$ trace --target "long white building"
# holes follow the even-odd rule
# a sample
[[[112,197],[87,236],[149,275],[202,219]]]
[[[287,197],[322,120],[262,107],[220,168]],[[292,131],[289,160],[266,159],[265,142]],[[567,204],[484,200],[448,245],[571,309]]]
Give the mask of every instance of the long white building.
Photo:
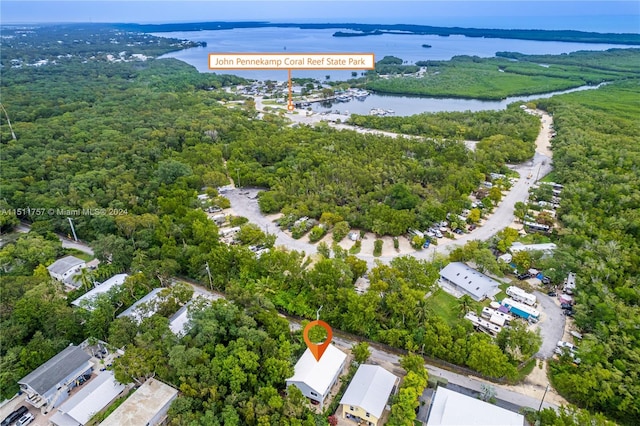
[[[515,286],[511,286],[506,289],[506,294],[510,296],[513,300],[524,303],[531,306],[535,306],[537,302],[536,296],[527,292],[520,288]]]

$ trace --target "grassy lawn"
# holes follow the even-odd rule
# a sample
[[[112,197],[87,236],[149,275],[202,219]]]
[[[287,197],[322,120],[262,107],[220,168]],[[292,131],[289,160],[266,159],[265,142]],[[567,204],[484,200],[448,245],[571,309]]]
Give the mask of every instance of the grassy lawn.
[[[87,262],[94,259],[94,256],[91,255],[80,251],[75,249],[65,249],[65,253],[81,259]]]
[[[528,362],[519,370],[518,371],[518,376],[515,382],[520,382],[524,380],[526,376],[528,376],[533,370],[536,366],[538,360],[535,358],[533,358]]]
[[[460,310],[458,306],[458,299],[441,289],[438,289],[429,299],[430,305],[435,313],[445,319],[446,322],[451,326],[453,326],[460,321],[460,315],[459,317]]]
[[[552,171],[541,179],[540,178],[540,182],[557,182],[557,173],[554,171]]]

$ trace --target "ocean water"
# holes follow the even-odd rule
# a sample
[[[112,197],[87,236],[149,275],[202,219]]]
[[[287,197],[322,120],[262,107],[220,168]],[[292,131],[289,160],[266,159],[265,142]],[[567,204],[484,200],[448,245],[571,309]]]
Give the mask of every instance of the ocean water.
[[[512,51],[527,54],[559,54],[582,50],[604,50],[617,47],[630,47],[610,44],[595,44],[484,38],[471,38],[462,36],[410,35],[387,34],[362,37],[333,37],[334,29],[260,28],[183,32],[156,33],[153,35],[206,42],[207,46],[178,51],[162,56],[179,59],[194,66],[201,72],[211,72],[208,68],[208,53],[258,52],[281,53],[373,52],[377,61],[388,55],[399,57],[410,63],[421,60],[447,60],[459,55],[466,55],[484,57],[493,57],[497,51]],[[293,70],[292,77],[306,77],[318,79],[345,80],[351,78],[351,71],[321,70],[323,71]],[[224,71],[247,78],[262,80],[267,79],[283,81],[287,79],[287,70],[263,70],[241,71]],[[431,48],[423,48],[423,44],[431,45]]]

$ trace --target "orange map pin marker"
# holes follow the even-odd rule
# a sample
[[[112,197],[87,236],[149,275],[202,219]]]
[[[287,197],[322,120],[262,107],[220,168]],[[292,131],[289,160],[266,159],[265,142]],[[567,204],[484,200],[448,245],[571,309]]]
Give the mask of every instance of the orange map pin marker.
[[[318,362],[331,342],[332,338],[332,330],[330,326],[325,322],[321,320],[316,320],[308,323],[304,329],[303,334],[304,340],[311,353],[312,353]],[[316,344],[311,341],[309,337],[309,332],[314,326],[319,326],[323,328],[327,331],[327,337],[324,342],[320,344]]]

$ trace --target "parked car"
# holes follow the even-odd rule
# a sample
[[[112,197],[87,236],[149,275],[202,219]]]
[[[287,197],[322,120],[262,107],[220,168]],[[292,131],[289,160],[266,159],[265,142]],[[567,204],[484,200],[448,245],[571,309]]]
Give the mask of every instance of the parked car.
[[[561,303],[561,308],[565,310],[572,310],[573,308],[571,304],[565,303]]]
[[[531,278],[531,274],[530,274],[527,272],[519,274],[517,276],[518,281],[519,280],[525,280]]]
[[[551,279],[548,277],[544,276],[541,281],[543,285],[547,285],[551,284]]]
[[[25,406],[21,406],[21,407],[11,413],[1,422],[1,426],[8,426],[12,424],[17,420],[19,419],[28,412],[28,408]]]
[[[470,231],[472,231],[476,229],[478,227],[474,224],[473,224],[469,226],[468,229]]]
[[[574,315],[574,311],[572,310],[564,310],[563,312],[565,316],[568,316],[573,317]]]
[[[24,415],[16,422],[16,426],[24,426],[30,424],[35,418],[35,416],[29,412]]]
[[[554,297],[558,296],[556,295],[558,294],[554,291],[550,291],[546,294],[549,296]]]
[[[463,233],[462,229],[458,228],[456,228],[453,232],[459,235],[462,235],[464,232]]]
[[[576,349],[574,345],[569,342],[562,341],[558,341],[557,343],[557,347],[560,348],[566,348],[570,350],[570,351],[574,351]]]
[[[427,249],[430,245],[430,241],[428,240],[426,240],[422,247],[425,249]]]

